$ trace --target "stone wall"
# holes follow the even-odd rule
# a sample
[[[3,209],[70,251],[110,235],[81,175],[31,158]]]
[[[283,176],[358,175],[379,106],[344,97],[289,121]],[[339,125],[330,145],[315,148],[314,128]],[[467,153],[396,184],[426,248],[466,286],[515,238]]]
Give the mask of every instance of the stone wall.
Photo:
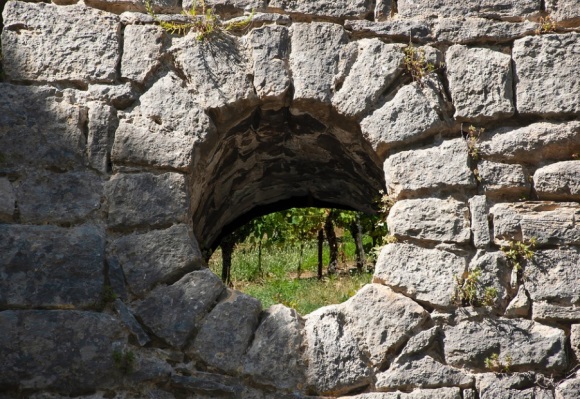
[[[254,9],[252,25],[244,31],[203,40],[165,33],[135,0],[56,0],[52,3],[10,1],[4,6],[0,103],[0,398],[287,398],[332,397],[364,399],[580,398],[580,209],[580,3],[576,0],[376,0],[206,0],[225,21]],[[217,245],[219,238],[249,216],[284,206],[330,204],[370,211],[375,194],[384,187],[395,202],[387,220],[393,241],[382,249],[372,282],[344,304],[329,306],[304,316],[279,304],[264,310],[258,300],[227,288],[206,268],[204,253]],[[404,68],[405,48],[411,40],[436,70],[419,81]],[[154,0],[153,6],[163,20],[180,20],[179,11],[192,1]],[[535,241],[532,259],[510,259],[500,248]],[[472,300],[458,300],[458,282],[469,276],[477,282]],[[548,16],[558,22],[554,32],[541,32]],[[495,291],[484,307],[480,298]]]

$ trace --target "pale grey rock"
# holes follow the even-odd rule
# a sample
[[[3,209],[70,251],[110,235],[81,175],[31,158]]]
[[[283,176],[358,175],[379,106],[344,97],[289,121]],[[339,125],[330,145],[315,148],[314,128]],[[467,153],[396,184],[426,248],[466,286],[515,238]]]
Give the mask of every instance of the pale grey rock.
[[[126,11],[136,11],[144,13],[146,10],[144,2],[137,0],[86,0],[84,1],[88,6],[114,13],[120,13]],[[177,12],[181,11],[180,0],[151,0],[152,7],[156,13],[169,12]]]
[[[550,12],[552,17],[557,23],[560,26],[572,27],[577,26],[580,22],[580,3],[576,0],[546,0],[546,10]]]
[[[393,11],[392,8],[392,0],[377,0],[374,11],[374,21],[382,21],[386,20],[390,18]]]
[[[324,111],[324,107],[330,105],[335,73],[337,72],[340,49],[347,41],[346,33],[342,27],[336,24],[315,22],[317,23],[296,23],[291,26],[291,45],[292,49],[289,60],[290,68],[293,80],[294,92],[293,102],[291,106],[295,113],[306,112],[316,115]],[[323,110],[318,109],[323,106]]]
[[[130,25],[125,28],[124,33],[123,53],[121,63],[121,77],[141,83],[157,68],[160,66],[160,59],[163,43],[163,31],[159,26],[145,25]]]
[[[471,229],[473,233],[473,243],[476,248],[481,249],[488,247],[491,242],[491,236],[488,218],[488,208],[486,196],[482,195],[471,197],[468,202],[471,218]]]
[[[511,56],[489,48],[471,48],[461,45],[453,45],[446,52],[446,65],[449,87],[455,108],[455,119],[477,122],[496,120],[512,116],[515,110],[514,105],[512,84]]]
[[[435,41],[440,42],[458,44],[470,44],[507,42],[529,35],[535,34],[538,24],[530,21],[518,22],[506,22],[483,18],[466,18],[461,16],[450,18],[438,18],[433,30],[433,34]]]
[[[250,296],[232,290],[229,296],[215,307],[204,320],[190,350],[197,355],[207,364],[230,373],[238,374],[242,371],[243,358],[258,325],[259,316],[262,309],[260,301]]]
[[[345,318],[346,322],[352,336],[357,340],[361,352],[365,353],[371,364],[378,365],[384,362],[388,353],[395,353],[411,335],[413,331],[423,323],[428,317],[428,313],[419,305],[403,295],[393,292],[390,288],[377,284],[369,284],[360,289],[356,295],[340,306]]]
[[[307,345],[306,356],[308,360],[307,377],[308,385],[312,386],[315,391],[323,395],[330,394],[338,395],[369,384],[371,380],[371,373],[358,347],[356,340],[345,326],[345,318],[337,306],[329,306],[320,309],[306,316],[305,331]]]
[[[304,321],[295,310],[279,304],[273,306],[266,310],[262,320],[254,335],[253,341],[247,352],[243,367],[243,373],[251,375],[253,379],[261,384],[269,385],[288,390],[302,389],[305,380],[306,360],[304,356],[305,343],[304,336]]]
[[[573,324],[571,327],[570,339],[571,347],[576,356],[577,359],[580,359],[580,324]]]
[[[523,285],[520,286],[516,295],[510,302],[507,307],[505,313],[505,317],[512,318],[518,318],[516,317],[525,318],[530,314],[531,302],[529,298]]]
[[[423,17],[459,17],[470,16],[509,20],[519,20],[536,15],[540,12],[541,1],[537,0],[523,0],[515,2],[508,0],[488,0],[477,2],[469,2],[467,3],[450,0],[399,0],[397,4],[398,15],[402,18]]]
[[[289,45],[289,35],[288,28],[281,26],[270,26],[268,25],[251,31],[248,38],[252,51],[253,66],[254,74],[253,83],[260,100],[265,104],[261,108],[272,109],[278,109],[286,105],[289,100],[287,97],[291,82],[290,75],[288,69],[288,59],[290,50]]]
[[[488,322],[468,321],[459,322],[456,326],[449,326],[444,328],[444,351],[447,364],[451,366],[476,370],[485,370],[485,359],[495,353],[499,355],[499,360],[505,363],[508,354],[511,358],[511,370],[536,370],[544,372],[551,372],[565,369],[568,362],[566,351],[566,337],[564,331],[528,320],[522,319],[510,319],[498,318]]]
[[[580,376],[575,377],[577,378],[570,379],[563,382],[557,385],[555,392],[555,399],[580,399]]]
[[[150,338],[136,319],[132,313],[123,302],[119,299],[115,299],[113,304],[114,308],[122,322],[124,323],[127,328],[136,339],[140,346],[144,346],[152,340]]]
[[[404,151],[391,156],[384,162],[385,180],[388,193],[396,199],[403,199],[428,193],[432,193],[438,190],[468,190],[475,187],[475,179],[468,165],[469,158],[466,144],[463,139],[453,139],[433,147],[419,150]],[[408,167],[413,164],[413,168]]]
[[[201,321],[209,312],[225,289],[219,278],[208,269],[191,272],[175,283],[168,286],[160,286],[154,289],[148,297],[134,304],[133,309],[142,322],[157,336],[173,346],[179,348],[183,347],[192,333],[201,327]]]
[[[218,14],[223,17],[242,14],[243,12],[258,11],[262,11],[266,9],[267,4],[267,0],[206,0],[205,2],[206,6],[213,7]],[[183,0],[183,9],[188,10],[196,3],[194,0]],[[200,4],[198,0],[197,4]]]
[[[343,83],[332,99],[332,104],[341,115],[353,118],[358,118],[365,115],[371,110],[385,90],[401,75],[404,57],[401,45],[391,44],[386,44],[377,39],[363,39],[357,42],[358,48],[358,55]]]
[[[565,123],[538,122],[521,128],[501,128],[491,131],[487,131],[482,134],[477,145],[479,152],[484,159],[499,162],[519,162],[529,164],[536,164],[550,160],[569,160],[571,155],[580,151],[580,122],[573,121]]]
[[[117,113],[114,108],[106,104],[99,102],[88,102],[88,115],[87,152],[88,164],[94,169],[102,173],[107,173],[111,171],[111,153],[115,131],[118,125]]]
[[[540,301],[537,301],[532,304],[532,319],[540,322],[555,323],[553,322],[575,323],[580,322],[580,305],[576,304],[569,306],[562,306],[558,304],[554,304]]]
[[[270,0],[268,4],[268,9],[278,12],[282,12],[292,14],[304,14],[309,16],[318,17],[339,19],[350,18],[355,18],[362,19],[372,12],[372,2],[365,0],[332,0],[314,1],[288,0]]]
[[[580,76],[577,72],[577,66],[580,62],[580,33],[573,32],[566,34],[551,34],[528,37],[514,41],[513,56],[515,68],[517,107],[520,114],[537,114],[543,116],[551,116],[557,114],[569,114],[576,115],[580,114]]]
[[[555,163],[536,170],[533,177],[535,190],[540,199],[567,200],[580,201],[580,160],[574,160]]]
[[[434,40],[433,33],[433,26],[434,24],[432,20],[416,19],[397,19],[385,21],[376,22],[365,20],[345,20],[345,28],[356,34],[369,35],[386,38],[394,40],[408,42],[410,33],[414,40],[422,42],[428,42]],[[378,5],[381,0],[379,0]]]
[[[478,298],[484,298],[486,288],[492,288],[496,290],[497,295],[493,305],[504,309],[507,304],[510,293],[511,267],[508,266],[505,255],[501,251],[495,252],[488,252],[483,250],[479,250],[469,263],[469,271],[480,270],[481,274],[478,280],[478,286],[476,290]]]
[[[196,240],[191,237],[187,225],[179,224],[164,230],[156,230],[142,234],[134,234],[122,237],[112,242],[108,249],[109,256],[114,256],[124,270],[124,274],[131,291],[137,295],[143,295],[157,284],[171,282],[191,271],[202,267],[201,253]]]
[[[52,82],[66,81],[81,82],[113,82],[116,77],[116,67],[120,54],[119,44],[120,26],[117,16],[100,12],[82,5],[61,7],[44,3],[31,3],[15,1],[8,3],[4,11],[4,28],[2,35],[3,69],[8,80],[23,81],[34,80]]]
[[[453,293],[456,285],[455,276],[461,276],[467,269],[467,259],[449,252],[436,249],[427,249],[408,244],[388,244],[381,252],[375,268],[374,281],[388,286],[394,290],[421,302],[425,302],[434,307],[443,308],[451,306]]]
[[[16,196],[12,185],[8,179],[4,177],[0,177],[0,222],[12,222],[14,217],[16,201]]]
[[[292,18],[288,15],[285,14],[271,13],[254,12],[252,16],[248,15],[248,11],[245,12],[246,15],[235,17],[223,22],[226,26],[231,23],[244,22],[250,20],[250,26],[253,28],[259,28],[263,26],[272,25],[280,25],[289,26],[292,22]]]
[[[440,388],[438,389],[416,389],[409,393],[400,393],[400,399],[430,399],[434,398],[443,399],[461,399],[461,392],[460,388]]]
[[[506,203],[495,204],[489,212],[493,216],[494,236],[494,242],[499,245],[505,244],[506,240],[529,241],[534,238],[538,246],[566,244],[580,245],[580,226],[577,222],[580,218],[580,204],[572,202],[568,203],[558,203],[545,201],[543,202]]]
[[[476,386],[480,394],[481,399],[507,398],[520,399],[555,399],[551,389],[535,387],[535,377],[534,373],[519,373],[505,374],[485,373],[477,375],[477,382]]]
[[[27,307],[92,307],[100,301],[103,288],[104,255],[105,239],[103,229],[90,225],[85,225],[68,229],[52,226],[33,226],[0,224],[0,287],[0,306]]]
[[[88,91],[88,95],[90,99],[107,103],[118,109],[124,109],[129,106],[137,99],[138,95],[132,83],[128,82],[121,85],[105,85],[99,84],[89,85]]]
[[[440,334],[441,330],[439,326],[436,326],[424,331],[422,331],[409,339],[409,340],[403,349],[397,360],[400,363],[411,356],[422,352],[426,350],[434,343],[436,339]]]
[[[409,143],[437,133],[446,127],[446,123],[441,118],[438,111],[444,108],[442,97],[443,89],[440,81],[434,77],[429,77],[421,84],[414,82],[401,88],[393,98],[366,118],[361,121],[361,129],[366,138],[370,141],[376,151],[383,156],[391,148]]]
[[[401,362],[397,362],[384,372],[377,374],[376,388],[379,390],[391,390],[396,389],[409,390],[413,388],[430,388],[451,387],[455,386],[462,387],[469,387],[474,385],[474,377],[463,371],[443,364],[434,360],[431,356],[427,355],[419,358],[409,359]]]
[[[425,198],[397,201],[392,207],[387,218],[387,224],[389,228],[389,233],[399,238],[414,238],[422,240],[444,242],[465,243],[469,241],[471,235],[469,215],[469,211],[465,203],[452,199]]]
[[[484,160],[478,162],[477,167],[481,183],[486,194],[492,194],[513,195],[515,196],[527,194],[530,190],[529,175],[522,165],[514,164],[503,164]]]
[[[112,353],[115,348],[122,349],[127,340],[124,332],[119,322],[109,315],[101,313],[66,310],[46,310],[16,311],[8,310],[0,312],[0,323],[2,330],[0,345],[0,385],[21,390],[55,390],[64,394],[81,394],[99,387],[106,388],[110,387],[118,372],[113,360]]]
[[[402,395],[400,392],[390,392],[382,393],[378,392],[374,392],[372,393],[365,393],[352,396],[341,396],[340,399],[401,399]]]
[[[106,184],[105,188],[108,200],[108,223],[110,228],[122,228],[134,226],[145,225],[152,227],[185,222],[188,205],[184,176],[176,173],[164,173],[156,176],[150,173],[139,173],[137,174],[116,174]]]

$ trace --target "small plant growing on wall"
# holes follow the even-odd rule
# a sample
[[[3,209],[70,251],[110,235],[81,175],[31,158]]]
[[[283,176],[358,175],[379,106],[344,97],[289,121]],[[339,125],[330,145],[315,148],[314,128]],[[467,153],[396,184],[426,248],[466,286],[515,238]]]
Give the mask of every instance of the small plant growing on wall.
[[[135,359],[135,355],[132,351],[128,350],[124,351],[118,350],[113,350],[112,356],[115,366],[124,376],[132,372],[133,370]]]
[[[509,353],[505,355],[504,360],[500,359],[499,353],[493,353],[492,355],[485,359],[484,363],[486,368],[491,371],[503,373],[510,373],[513,361],[512,357]]]
[[[425,78],[429,74],[435,71],[435,66],[431,63],[427,62],[425,56],[425,50],[417,48],[410,43],[403,49],[404,53],[404,67],[407,72],[412,76],[413,81],[421,83]]]
[[[548,15],[548,16],[540,18],[538,27],[536,30],[536,34],[540,34],[549,33],[555,32],[557,28],[557,22]]]
[[[463,306],[493,306],[498,294],[497,289],[493,287],[483,287],[480,281],[481,275],[481,270],[476,268],[471,271],[464,277],[455,276],[455,280],[456,284],[452,300],[455,304]],[[483,294],[480,293],[483,289]]]
[[[532,238],[528,241],[517,241],[515,240],[509,241],[507,245],[501,247],[501,249],[504,253],[507,259],[510,264],[518,273],[522,271],[526,263],[533,258],[537,241],[536,238]]]

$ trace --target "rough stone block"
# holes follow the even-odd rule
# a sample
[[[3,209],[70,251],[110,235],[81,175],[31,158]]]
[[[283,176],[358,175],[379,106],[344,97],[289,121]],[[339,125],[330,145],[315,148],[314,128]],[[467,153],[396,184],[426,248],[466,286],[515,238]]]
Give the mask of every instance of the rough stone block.
[[[304,14],[318,17],[339,19],[350,18],[355,18],[362,19],[372,12],[371,6],[371,2],[364,0],[324,0],[312,2],[313,1],[289,0],[270,0],[267,7],[273,11],[281,11],[285,13],[296,14]]]
[[[88,162],[91,167],[102,173],[109,173],[111,170],[111,150],[113,145],[114,135],[118,122],[116,110],[110,106],[100,102],[90,102],[88,105],[88,123],[87,146],[87,152]]]
[[[4,177],[0,177],[0,222],[12,222],[14,215],[15,211],[16,199],[15,193],[11,183],[8,179]]]
[[[115,366],[112,354],[116,348],[122,349],[126,342],[126,337],[120,323],[110,315],[92,312],[48,310],[14,311],[9,310],[0,312],[0,323],[2,330],[0,337],[0,386],[21,390],[56,390],[64,394],[80,394],[98,388],[109,388],[114,381],[119,372]]]
[[[398,0],[398,16],[403,18],[424,17],[461,17],[470,16],[483,17],[496,19],[515,20],[519,20],[539,13],[541,6],[540,0],[523,0],[519,1],[503,0],[487,0],[480,2],[459,2],[452,0]]]
[[[560,162],[543,167],[537,170],[534,174],[534,184],[537,195],[542,200],[546,199],[580,201],[580,161],[577,160],[573,161],[568,161]]]
[[[160,65],[160,59],[163,42],[163,31],[159,26],[145,25],[127,25],[124,31],[124,37],[123,52],[121,64],[121,77],[141,83]]]
[[[185,222],[188,205],[184,176],[176,173],[166,173],[158,175],[147,173],[140,173],[136,174],[118,174],[113,176],[106,185],[106,191],[109,205],[108,214],[108,225],[113,228],[124,228],[133,226],[146,225],[152,228]]]
[[[483,18],[461,18],[439,18],[434,26],[433,31],[434,39],[439,42],[458,44],[473,44],[485,42],[508,42],[525,36],[535,34],[538,24],[530,21],[518,22],[506,22]]]
[[[101,178],[93,173],[77,172],[61,173],[43,172],[31,174],[14,184],[20,213],[20,220],[25,223],[78,223],[91,218],[95,218],[104,200],[103,185]]]
[[[97,305],[100,301],[103,288],[104,252],[105,240],[103,231],[98,227],[87,225],[68,229],[49,226],[0,225],[0,277],[0,306],[33,307],[88,307]]]
[[[121,85],[105,85],[99,84],[89,85],[88,92],[89,99],[107,103],[118,109],[125,109],[137,99],[138,95],[132,83],[129,82]]]
[[[154,289],[149,296],[133,305],[135,312],[145,325],[156,335],[174,347],[180,348],[184,346],[192,333],[200,328],[202,319],[207,315],[225,289],[220,279],[208,269],[191,272],[175,283],[168,286],[160,286]]]
[[[537,301],[532,304],[532,319],[536,321],[550,323],[571,323],[569,322],[575,323],[580,322],[580,305],[564,306],[545,302]]]
[[[529,176],[526,170],[521,165],[515,164],[505,164],[482,160],[479,162],[477,167],[479,172],[480,182],[483,186],[484,190],[487,194],[515,195],[515,196],[528,194],[530,189]]]
[[[479,286],[475,289],[479,298],[483,298],[485,293],[485,288],[492,288],[496,290],[497,294],[494,304],[502,309],[507,305],[507,301],[511,292],[510,287],[510,283],[512,271],[508,265],[505,256],[502,252],[487,252],[483,250],[479,250],[475,256],[471,261],[469,265],[469,271],[480,270],[481,274],[478,280]]]
[[[557,385],[555,392],[555,399],[580,399],[580,376],[577,375],[576,378],[571,379],[567,380],[562,383]]]
[[[455,119],[479,122],[490,120],[496,120],[512,116],[515,110],[513,100],[511,56],[488,48],[471,48],[461,45],[454,45],[449,48],[446,54],[446,64],[449,87],[455,108]]]
[[[358,47],[356,60],[350,67],[347,75],[332,99],[332,104],[340,114],[348,117],[357,118],[369,112],[383,93],[402,73],[403,59],[402,45],[386,44],[378,39],[363,39],[357,42]]]
[[[469,205],[471,217],[471,229],[473,233],[473,243],[476,248],[486,248],[491,242],[491,236],[488,218],[488,207],[486,197],[482,195],[472,197],[469,201]]]
[[[230,373],[236,373],[241,372],[244,355],[258,325],[259,317],[262,309],[260,301],[250,296],[233,291],[228,297],[214,308],[204,320],[190,350],[197,354],[207,364]]]
[[[377,262],[373,281],[387,285],[395,291],[400,292],[418,301],[427,303],[431,306],[442,308],[451,306],[451,301],[456,285],[455,276],[461,276],[467,269],[467,259],[449,252],[436,249],[427,249],[408,244],[389,244],[383,248]]]
[[[434,39],[432,30],[433,28],[433,20],[414,19],[410,20],[404,19],[395,19],[381,22],[374,22],[366,20],[346,20],[344,25],[346,29],[353,31],[354,33],[390,39],[404,42],[408,42],[409,36],[409,32],[413,32],[413,38],[419,41],[424,42],[432,41]],[[381,0],[379,0],[378,5]]]
[[[550,116],[558,114],[569,114],[576,115],[580,114],[580,90],[576,89],[580,86],[580,77],[577,71],[577,67],[580,62],[580,33],[573,32],[566,34],[551,34],[525,37],[514,42],[513,51],[513,58],[515,65],[517,107],[520,114],[537,114],[543,116]]]
[[[534,373],[515,373],[505,374],[485,373],[477,375],[477,381],[476,385],[480,399],[510,398],[517,399],[525,399],[529,398],[540,399],[555,399],[551,389],[541,388],[536,386],[535,377]]]
[[[557,23],[560,26],[572,27],[580,25],[580,9],[578,0],[546,0],[546,10],[550,12],[552,17]]]
[[[131,11],[146,12],[146,10],[144,2],[137,0],[86,0],[85,3],[89,6],[115,13],[119,13],[125,11]],[[181,11],[181,0],[151,0],[152,6],[156,13],[168,13]]]
[[[392,206],[387,219],[387,224],[389,228],[389,233],[401,238],[409,237],[429,241],[464,243],[468,242],[471,236],[469,211],[465,203],[449,198],[445,200],[434,198],[405,200],[398,201]]]
[[[450,366],[475,370],[486,370],[485,359],[495,353],[499,355],[499,360],[505,362],[508,354],[511,358],[511,369],[516,370],[526,369],[547,372],[562,370],[566,368],[568,361],[566,353],[566,337],[564,331],[528,320],[499,318],[489,322],[463,321],[454,326],[449,326],[444,329],[444,347],[445,359]]]
[[[224,16],[228,17],[234,15],[240,15],[245,12],[249,12],[253,10],[257,12],[262,11],[266,9],[267,1],[265,0],[206,0],[205,3],[208,6],[213,7],[220,16],[224,17]],[[188,10],[195,4],[200,4],[193,1],[195,0],[183,0],[183,9]]]
[[[464,139],[447,140],[439,145],[427,149],[404,151],[391,156],[384,162],[385,180],[388,193],[397,199],[403,199],[435,192],[439,190],[447,191],[456,190],[467,190],[475,187],[475,179],[468,165],[468,151]],[[413,164],[413,168],[408,167]]]
[[[120,299],[116,299],[113,304],[114,308],[122,322],[124,323],[127,328],[136,339],[140,346],[144,346],[151,341],[150,337],[147,334],[131,312],[127,307]]]
[[[377,0],[376,3],[374,13],[374,20],[377,21],[383,21],[388,19],[391,17],[392,9],[392,0]]]
[[[531,303],[525,290],[524,285],[520,286],[516,295],[510,302],[507,307],[505,313],[505,317],[512,318],[527,318],[530,313]]]
[[[109,255],[115,257],[123,269],[126,280],[132,292],[137,295],[142,295],[158,284],[172,282],[188,272],[202,267],[201,253],[196,240],[191,237],[187,225],[179,224],[164,230],[156,230],[143,234],[134,234],[122,237],[114,241],[108,249]]]
[[[2,33],[2,45],[4,72],[9,80],[22,81],[38,81],[57,82],[62,81],[85,82],[113,82],[116,77],[116,67],[120,54],[119,44],[120,24],[117,15],[104,13],[82,5],[62,7],[50,4],[14,1],[8,2],[4,12],[4,29]]]
[[[572,349],[576,356],[576,358],[580,360],[580,324],[573,324],[571,327],[570,341]]]

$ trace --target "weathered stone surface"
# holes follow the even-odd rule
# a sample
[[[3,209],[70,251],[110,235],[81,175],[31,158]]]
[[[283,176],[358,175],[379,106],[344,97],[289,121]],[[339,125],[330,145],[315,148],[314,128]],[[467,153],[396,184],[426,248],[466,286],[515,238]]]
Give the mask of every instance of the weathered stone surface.
[[[143,295],[157,284],[173,282],[186,273],[202,267],[201,253],[196,240],[191,237],[187,225],[179,224],[164,230],[156,230],[143,234],[134,234],[122,237],[114,241],[108,249],[109,256],[114,256],[124,270],[125,277],[132,292],[137,295]]]
[[[428,349],[436,340],[439,335],[441,330],[439,326],[435,326],[427,330],[422,331],[415,336],[411,337],[403,349],[397,360],[399,362],[405,358],[409,358],[411,356],[422,352]]]
[[[87,156],[89,165],[94,169],[102,173],[108,173],[111,169],[111,150],[113,145],[114,135],[118,122],[116,110],[110,106],[100,102],[90,102],[88,105],[88,122],[87,145]]]
[[[377,0],[376,3],[374,13],[374,20],[377,21],[382,21],[386,20],[391,17],[392,9],[392,0]]]
[[[383,363],[388,353],[393,353],[408,339],[414,330],[426,320],[428,313],[419,305],[410,299],[394,292],[390,288],[377,284],[369,284],[358,291],[356,295],[340,306],[351,334],[357,341],[361,350],[373,365],[377,365]]]
[[[0,306],[37,307],[84,307],[95,306],[100,300],[104,282],[103,276],[105,239],[103,231],[98,227],[87,225],[68,229],[51,226],[0,225],[0,301]]]
[[[41,87],[17,86],[4,83],[0,83],[0,170],[6,168],[21,167],[28,164],[37,167],[55,167],[59,170],[68,170],[84,164],[85,140],[82,127],[86,120],[86,113],[81,107],[72,105],[61,99],[62,92],[50,87]]]
[[[536,170],[534,174],[534,186],[537,194],[540,199],[568,200],[580,200],[580,161],[574,160],[555,163]]]
[[[213,124],[207,115],[197,105],[193,93],[185,87],[183,81],[173,73],[169,73],[160,79],[144,94],[140,98],[140,106],[132,112],[130,119],[122,120],[116,133],[112,156],[114,164],[145,164],[163,168],[169,168],[185,171],[190,169],[194,160],[194,145],[215,130]],[[172,102],[166,102],[170,97]]]
[[[325,23],[296,23],[291,26],[291,43],[292,49],[289,61],[291,72],[293,78],[294,94],[292,108],[297,112],[306,112],[315,114],[322,111],[318,110],[319,103],[330,104],[334,80],[334,76],[337,71],[340,50],[346,41],[346,33],[340,25]]]
[[[147,173],[137,174],[118,174],[113,176],[106,185],[106,191],[109,205],[108,214],[108,225],[113,228],[122,228],[144,224],[153,227],[185,222],[187,211],[187,198],[184,177],[176,173],[166,173],[158,175]]]
[[[171,385],[176,388],[189,392],[196,393],[195,398],[205,399],[209,399],[226,396],[240,397],[240,394],[243,388],[237,379],[225,375],[202,372],[195,372],[190,375],[184,376],[175,374],[171,376]]]
[[[473,242],[476,248],[486,248],[491,242],[491,236],[488,218],[488,207],[486,197],[482,195],[478,196],[475,196],[469,199],[469,205],[471,217],[471,229],[473,233]]]
[[[412,32],[413,39],[421,42],[425,42],[433,40],[433,22],[430,20],[416,19],[397,19],[379,22],[375,22],[366,20],[349,20],[345,21],[345,28],[352,31],[356,34],[371,35],[377,37],[382,37],[400,41],[408,41],[410,32]]]
[[[192,346],[190,349],[209,365],[231,373],[241,373],[243,358],[258,323],[260,313],[262,309],[260,301],[250,296],[233,291],[228,298],[218,304],[204,320]]]
[[[546,8],[551,14],[553,18],[559,26],[571,26],[569,27],[577,26],[580,22],[580,10],[578,6],[578,0],[546,0]]]
[[[485,359],[495,353],[499,355],[499,360],[505,363],[506,355],[511,357],[511,370],[517,370],[526,369],[546,372],[564,369],[567,365],[566,346],[566,338],[564,331],[528,320],[499,318],[488,322],[463,321],[454,326],[444,327],[444,352],[447,363],[452,366],[476,370],[485,370]]]
[[[555,392],[555,399],[580,399],[580,376],[577,376],[576,378],[565,381],[557,385]]]
[[[319,17],[334,18],[338,19],[349,18],[357,18],[362,19],[368,14],[372,12],[371,6],[372,2],[365,0],[328,0],[312,2],[308,2],[297,0],[270,0],[267,7],[273,11],[280,11],[292,14],[304,14]]]
[[[442,97],[443,87],[437,78],[428,78],[423,85],[415,82],[401,88],[393,98],[361,122],[361,129],[366,138],[370,141],[376,151],[381,155],[385,154],[391,148],[415,141],[437,132],[445,128],[446,124],[439,115],[442,108]]]
[[[480,153],[484,159],[500,162],[519,162],[535,164],[548,160],[569,160],[571,155],[580,151],[580,122],[574,121],[566,123],[554,123],[542,122],[515,129],[511,128],[501,128],[483,133],[477,147]]]
[[[122,322],[124,323],[127,328],[136,339],[139,345],[143,346],[150,342],[151,340],[147,334],[131,312],[127,307],[120,299],[116,299],[113,304],[114,308]]]
[[[369,112],[376,103],[379,97],[394,81],[402,72],[403,58],[402,45],[386,44],[377,39],[363,39],[357,42],[358,48],[358,55],[343,83],[332,99],[332,104],[340,114],[350,117],[357,118]]]
[[[576,304],[569,306],[562,306],[558,304],[547,303],[547,302],[536,301],[532,305],[532,318],[537,321],[550,323],[559,322],[580,322],[580,306]]]
[[[14,217],[16,201],[16,196],[12,185],[8,179],[4,177],[0,177],[0,222],[12,222]]]
[[[163,31],[160,27],[149,25],[128,25],[124,31],[124,37],[123,52],[121,64],[121,77],[141,83],[160,65],[160,59],[163,42]]]
[[[455,108],[455,119],[477,122],[502,119],[513,115],[514,111],[511,62],[511,55],[487,48],[471,48],[461,45],[454,45],[449,48],[446,54],[446,64],[449,87]]]
[[[511,20],[519,20],[532,15],[539,13],[541,5],[540,0],[524,0],[515,2],[508,0],[486,0],[482,2],[462,3],[451,0],[398,0],[397,7],[399,16],[403,18],[422,17],[458,17],[471,16]]]
[[[490,213],[493,217],[494,235],[495,244],[502,245],[506,240],[529,241],[534,238],[539,246],[565,244],[580,244],[580,226],[577,222],[580,218],[580,203],[556,203],[545,202],[506,203],[496,204],[491,208]]]
[[[61,173],[39,172],[28,176],[15,184],[15,188],[21,221],[25,223],[78,223],[91,218],[100,208],[103,201],[103,185],[100,177],[92,173],[78,172]]]
[[[123,11],[133,11],[146,12],[146,10],[144,2],[137,0],[86,0],[85,3],[89,6],[105,10],[110,12],[119,13]],[[156,13],[167,12],[177,12],[181,11],[180,5],[182,1],[178,0],[151,0],[151,4]]]
[[[397,201],[392,207],[387,218],[387,224],[389,228],[389,233],[401,238],[409,237],[424,240],[443,242],[465,243],[469,241],[471,236],[469,216],[469,211],[465,203],[450,198],[446,199],[428,198]]]
[[[253,81],[257,94],[262,102],[266,103],[265,108],[279,109],[289,101],[287,97],[291,82],[288,67],[288,59],[290,50],[289,45],[289,35],[288,28],[281,26],[265,26],[260,28],[252,30],[249,37],[252,52],[254,76]]]
[[[451,305],[451,299],[456,285],[454,276],[461,276],[467,268],[467,259],[449,252],[436,249],[427,249],[407,244],[389,244],[383,248],[377,262],[373,281],[387,285],[397,292],[401,292],[407,296],[435,307],[447,307]]]
[[[121,349],[125,342],[126,338],[119,322],[109,315],[98,313],[66,310],[68,311],[8,311],[0,312],[0,324],[2,328],[0,339],[0,386],[15,389],[53,389],[63,393],[78,394],[100,387],[109,387],[118,372],[113,361],[112,353],[117,347]]]
[[[118,109],[122,109],[126,108],[130,105],[137,99],[138,95],[132,83],[129,82],[121,85],[107,85],[99,84],[89,85],[88,94],[89,99],[107,103]]]
[[[487,252],[483,250],[479,250],[469,264],[469,271],[480,270],[481,274],[478,280],[479,285],[476,289],[478,298],[484,298],[486,288],[492,288],[496,290],[497,295],[493,305],[503,308],[507,305],[507,301],[510,293],[510,282],[512,270],[508,265],[505,256],[502,251],[496,252]]]
[[[416,389],[411,392],[407,393],[397,391],[395,392],[388,392],[366,393],[353,396],[344,396],[340,399],[431,399],[435,398],[440,399],[461,399],[461,388],[441,388],[439,389]]]
[[[538,114],[544,116],[567,113],[576,115],[580,113],[580,77],[577,72],[577,66],[580,62],[580,33],[573,32],[568,34],[552,34],[528,37],[514,41],[513,56],[515,67],[517,106],[520,114]]]
[[[384,162],[385,180],[388,193],[397,199],[403,199],[423,194],[437,192],[437,190],[465,190],[475,187],[475,179],[468,165],[468,156],[467,147],[463,139],[448,140],[439,145],[425,149],[410,151],[404,151],[391,156]],[[413,164],[413,168],[408,167]]]
[[[529,21],[519,22],[505,22],[483,18],[472,18],[456,17],[454,18],[438,18],[433,30],[434,39],[439,42],[459,44],[469,44],[489,42],[495,44],[520,38],[524,36],[534,34],[538,27],[537,23]]]
[[[307,344],[306,356],[308,360],[307,377],[308,384],[313,387],[315,391],[323,394],[340,394],[371,383],[371,375],[364,358],[359,350],[355,339],[351,334],[349,329],[345,328],[345,318],[337,306],[330,306],[319,309],[306,317],[305,329]]]
[[[489,194],[503,194],[518,195],[527,194],[530,189],[529,177],[527,172],[521,165],[513,164],[505,164],[482,160],[478,164],[477,168],[479,173],[480,181],[483,186],[485,192]]]
[[[423,357],[396,362],[391,368],[385,372],[377,374],[376,388],[380,390],[387,390],[398,389],[409,390],[413,388],[434,388],[458,386],[459,387],[468,387],[474,385],[474,377],[463,371],[440,363],[428,355]]]
[[[576,358],[580,360],[580,324],[574,324],[571,326],[571,330],[570,339],[571,347],[576,356]]]
[[[215,304],[216,301],[225,289],[219,278],[208,269],[191,272],[175,283],[168,286],[160,286],[154,289],[148,297],[134,305],[135,312],[145,325],[155,334],[171,345],[179,348],[183,346],[192,333],[200,327],[200,322]]]
[[[63,7],[42,3],[31,3],[15,1],[8,3],[4,11],[4,29],[2,33],[3,68],[8,79],[18,81],[28,81],[33,80],[53,82],[65,81],[84,82],[113,82],[116,76],[116,65],[120,55],[119,44],[120,25],[117,16],[100,12],[82,5]]]
[[[530,312],[531,303],[525,290],[524,285],[520,286],[516,295],[510,302],[506,309],[505,313],[505,317],[512,318],[519,317],[524,318],[528,316]]]
[[[265,10],[267,4],[267,0],[206,0],[205,3],[207,6],[215,8],[216,12],[221,16],[225,16],[238,15],[244,12],[257,11]],[[193,0],[182,0],[184,10],[189,10],[195,4],[200,5]]]
[[[533,386],[535,382],[533,373],[520,373],[505,374],[485,373],[483,374],[478,374],[476,386],[479,392],[481,399],[508,398],[519,399],[555,399],[551,390]]]

